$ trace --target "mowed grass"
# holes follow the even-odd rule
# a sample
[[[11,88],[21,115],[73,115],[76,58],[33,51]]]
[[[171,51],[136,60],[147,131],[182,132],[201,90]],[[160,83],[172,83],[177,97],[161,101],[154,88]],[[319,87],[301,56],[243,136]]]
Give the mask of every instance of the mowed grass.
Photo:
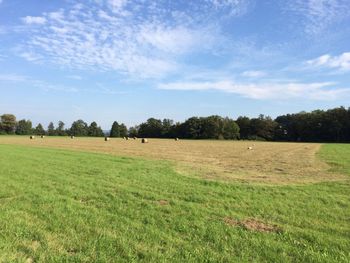
[[[350,159],[350,145],[324,145],[318,156],[333,165],[331,173],[342,173],[347,176],[345,180],[295,185],[263,185],[250,182],[224,181],[213,181],[178,173],[171,162],[122,157],[105,154],[88,153],[24,146],[0,145],[0,262],[130,262],[134,261],[157,262],[349,262],[350,258]],[[243,223],[248,219],[257,223],[250,228]],[[270,227],[270,231],[258,226],[263,224]]]
[[[47,147],[99,153],[106,153],[121,156],[139,157],[152,160],[164,160],[171,161],[176,167],[177,171],[187,173],[195,173],[198,177],[215,180],[239,180],[271,184],[292,184],[327,181],[343,180],[344,176],[334,173],[328,173],[329,166],[319,160],[316,155],[322,144],[312,143],[293,143],[238,141],[200,140],[183,140],[177,141],[166,139],[150,139],[148,144],[142,144],[140,139],[126,141],[116,137],[105,143],[104,138],[78,137],[72,140],[68,137],[46,137],[45,139],[37,138],[31,141],[28,136],[0,136],[0,144],[23,145],[38,147]],[[254,150],[247,150],[250,146]]]

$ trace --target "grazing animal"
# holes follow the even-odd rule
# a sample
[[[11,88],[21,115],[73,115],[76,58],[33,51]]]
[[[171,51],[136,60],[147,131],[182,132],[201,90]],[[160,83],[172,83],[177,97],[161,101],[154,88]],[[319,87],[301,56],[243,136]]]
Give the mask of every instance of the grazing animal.
[[[134,140],[138,139],[136,138],[138,137],[133,137]]]
[[[126,137],[126,140],[129,140],[129,137]]]
[[[148,143],[148,139],[143,138],[142,141],[142,143]]]
[[[175,141],[179,141],[179,138],[175,138]]]
[[[76,136],[71,136],[71,139],[74,139],[75,137]]]
[[[249,150],[253,150],[253,147],[249,146],[251,147],[246,148]]]
[[[41,138],[45,138],[45,136],[43,135],[41,135]]]
[[[30,136],[30,139],[35,139],[35,136]]]
[[[109,137],[105,137],[105,141],[109,141],[111,139]]]

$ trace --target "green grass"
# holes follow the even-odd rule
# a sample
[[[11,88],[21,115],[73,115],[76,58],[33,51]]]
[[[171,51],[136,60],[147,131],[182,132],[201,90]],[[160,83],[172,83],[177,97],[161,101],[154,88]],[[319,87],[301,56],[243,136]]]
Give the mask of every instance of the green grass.
[[[74,152],[60,150],[0,145],[0,262],[130,262],[134,261],[159,262],[350,262],[350,181],[333,182],[295,186],[267,186],[233,182],[229,183],[208,181],[178,174],[169,162],[116,157],[110,155]],[[331,164],[337,171],[350,175],[350,145],[324,145],[319,156]],[[241,220],[252,218],[278,226],[282,231],[269,233],[249,230],[242,227],[229,225],[224,222],[225,217]],[[158,200],[167,200],[169,204],[161,205]]]

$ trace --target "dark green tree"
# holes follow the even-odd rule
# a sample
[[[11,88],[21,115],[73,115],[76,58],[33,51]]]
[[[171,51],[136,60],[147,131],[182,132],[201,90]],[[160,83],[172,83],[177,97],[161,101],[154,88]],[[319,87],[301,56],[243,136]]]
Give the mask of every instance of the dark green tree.
[[[80,119],[80,120],[75,121],[73,122],[71,127],[69,131],[69,134],[75,136],[88,136],[88,133],[89,131],[87,123]]]
[[[0,131],[7,134],[14,134],[15,132],[16,126],[17,124],[15,115],[11,114],[3,114],[0,118]]]
[[[42,125],[42,124],[39,123],[36,127],[34,131],[34,134],[39,135],[45,135],[46,132],[45,131]]]
[[[154,118],[149,118],[147,121],[147,122],[140,124],[138,132],[140,137],[159,138],[160,138],[162,134],[162,130],[163,126],[162,125],[162,121]]]
[[[53,122],[50,122],[48,126],[47,132],[49,136],[52,136],[56,135],[56,132]]]
[[[132,126],[134,127],[130,127],[128,131],[128,135],[131,137],[138,137],[139,135],[138,136],[138,131],[139,127],[137,126]]]
[[[222,132],[224,140],[225,139],[231,140],[235,140],[240,138],[240,129],[238,125],[234,120],[228,118],[224,118],[226,119],[223,119],[223,127]]]
[[[249,118],[244,116],[241,116],[237,118],[236,122],[238,125],[240,129],[240,139],[248,139],[252,136],[252,132],[251,127],[250,120]]]
[[[110,137],[121,137],[120,134],[120,127],[117,121],[114,121],[111,128],[110,133]]]
[[[56,134],[59,136],[66,136],[67,134],[67,132],[64,127],[65,127],[65,123],[63,121],[59,121],[58,124],[58,126],[56,130]]]
[[[123,123],[119,125],[120,135],[120,137],[124,137],[128,136],[128,130],[125,124],[123,124]]]
[[[14,132],[18,135],[31,135],[33,132],[32,126],[32,122],[30,120],[26,120],[25,119],[18,121],[16,128],[16,132]]]
[[[96,122],[92,122],[88,128],[88,136],[95,137],[103,137],[104,135],[104,134],[100,126],[98,126]]]

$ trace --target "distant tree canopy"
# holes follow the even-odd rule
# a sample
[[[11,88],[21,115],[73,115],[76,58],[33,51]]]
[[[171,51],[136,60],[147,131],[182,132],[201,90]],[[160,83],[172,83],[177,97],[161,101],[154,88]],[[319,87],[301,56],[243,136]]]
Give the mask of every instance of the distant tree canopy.
[[[69,135],[76,136],[87,136],[89,132],[89,128],[87,123],[82,120],[78,120],[73,122],[71,128],[69,130]]]
[[[16,126],[16,131],[14,132],[18,135],[29,135],[33,134],[32,122],[30,120],[26,120],[25,119],[18,121],[18,122]]]
[[[119,124],[116,120],[112,125],[110,132],[110,137],[124,137],[128,136],[128,132],[127,127],[122,123],[123,124]]]
[[[101,127],[98,126],[96,122],[92,122],[88,128],[88,136],[95,137],[103,137],[104,135],[103,131],[102,131]]]
[[[13,134],[15,133],[16,125],[17,124],[15,115],[11,114],[4,114],[0,116],[0,133],[7,134]]]
[[[118,123],[118,122],[115,121],[112,125],[112,127],[110,131],[110,137],[120,137],[120,127]]]
[[[42,125],[42,124],[39,123],[36,127],[34,131],[34,134],[37,135],[45,135],[46,133]]]
[[[59,136],[64,136],[68,134],[68,131],[65,130],[65,123],[61,121],[59,121],[58,124],[58,126],[56,130],[56,134]]]
[[[256,118],[252,118],[241,116],[235,120],[228,117],[223,117],[216,115],[205,117],[192,117],[181,123],[179,122],[175,123],[170,119],[162,119],[150,118],[145,122],[128,129],[123,123],[119,124],[117,121],[113,122],[110,132],[110,137],[124,137],[129,136],[133,137],[162,138],[211,139],[219,139],[234,140],[238,139],[251,140],[284,141],[317,142],[350,142],[350,108],[339,107],[325,111],[321,110],[317,110],[310,112],[302,112],[294,114],[288,114],[279,116],[275,119],[262,115]],[[89,125],[82,120],[74,121],[69,129],[65,129],[65,124],[61,121],[58,122],[56,130],[54,123],[50,122],[46,132],[41,124],[38,124],[34,130],[31,121],[23,119],[17,122],[16,117],[12,114],[4,114],[0,116],[0,134],[7,134],[28,135],[35,134],[40,135],[44,134],[62,136],[68,135],[81,136],[104,136],[104,133],[99,125],[94,121]]]

